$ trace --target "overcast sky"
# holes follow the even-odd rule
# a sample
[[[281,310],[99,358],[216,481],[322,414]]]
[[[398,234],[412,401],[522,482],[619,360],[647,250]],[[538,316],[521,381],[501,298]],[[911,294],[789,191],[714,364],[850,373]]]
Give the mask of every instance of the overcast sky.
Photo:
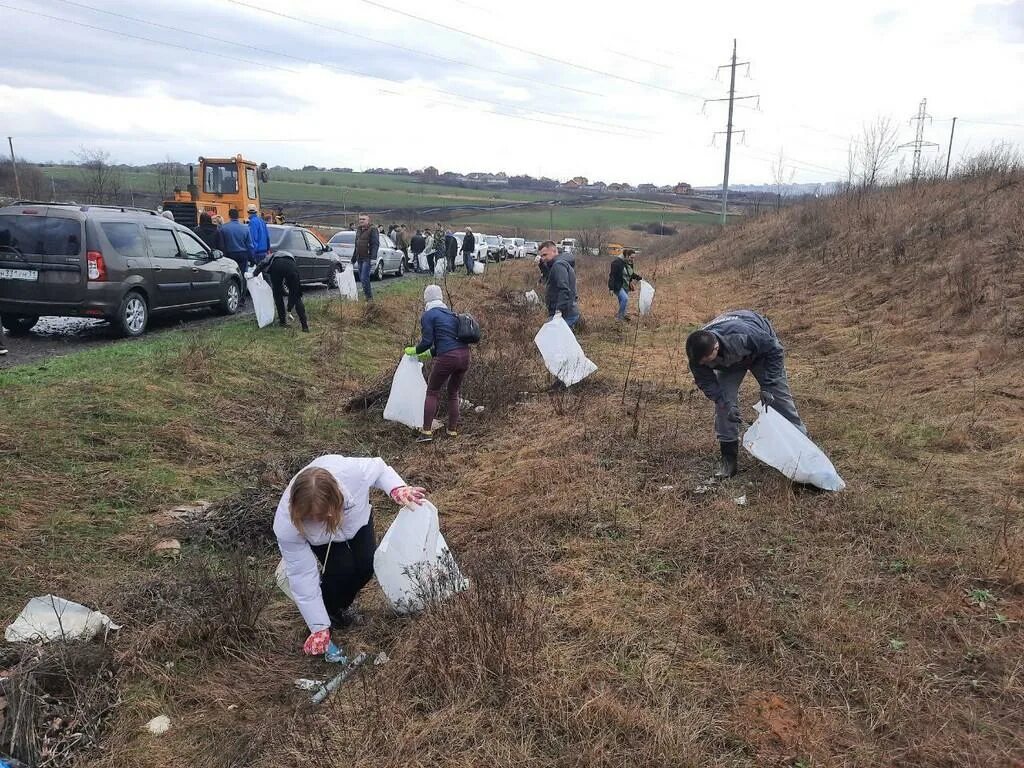
[[[1024,145],[1024,0],[990,2],[865,0],[854,3],[741,0],[726,3],[566,0],[291,0],[288,4],[266,0],[115,0],[0,0],[4,39],[0,68],[0,134],[15,136],[17,153],[32,161],[71,159],[79,147],[106,149],[119,162],[141,163],[239,153],[268,165],[437,168],[458,171],[488,170],[593,180],[711,185],[721,183],[724,140],[726,104],[703,102],[727,96],[728,69],[715,79],[716,67],[728,61],[735,36],[740,60],[752,63],[738,72],[737,95],[760,94],[760,100],[739,101],[733,123],[747,132],[734,146],[731,177],[733,183],[769,183],[773,158],[783,149],[798,183],[844,178],[848,143],[864,123],[882,115],[899,121],[903,142],[915,138],[909,121],[924,96],[933,119],[924,137],[943,146],[927,157],[944,157],[953,115],[959,116],[952,160],[1003,139]]]

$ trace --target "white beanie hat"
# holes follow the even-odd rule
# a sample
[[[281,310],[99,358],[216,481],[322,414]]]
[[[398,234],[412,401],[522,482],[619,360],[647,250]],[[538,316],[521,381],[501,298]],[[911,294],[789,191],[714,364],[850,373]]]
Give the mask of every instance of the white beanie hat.
[[[436,284],[430,284],[425,287],[423,296],[424,300],[424,303],[429,303],[433,301],[443,301],[443,293],[441,287]]]

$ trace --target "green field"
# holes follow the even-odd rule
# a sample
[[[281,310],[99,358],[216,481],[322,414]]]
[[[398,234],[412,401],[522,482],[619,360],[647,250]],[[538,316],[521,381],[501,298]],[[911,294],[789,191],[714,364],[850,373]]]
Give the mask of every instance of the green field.
[[[507,234],[516,229],[541,231],[551,228],[556,232],[572,232],[601,224],[611,228],[627,227],[631,224],[663,222],[667,224],[715,224],[719,219],[713,214],[679,210],[641,209],[634,208],[624,209],[602,205],[583,207],[552,207],[550,211],[543,208],[467,214],[454,219],[460,226],[467,224],[481,231],[488,232],[494,230],[502,234]]]

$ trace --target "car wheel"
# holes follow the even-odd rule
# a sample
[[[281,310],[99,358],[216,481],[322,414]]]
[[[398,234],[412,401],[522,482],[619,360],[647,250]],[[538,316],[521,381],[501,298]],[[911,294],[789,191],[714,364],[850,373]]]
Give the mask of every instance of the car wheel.
[[[404,257],[399,263],[399,267],[396,274],[400,277],[405,275],[406,267]]]
[[[145,297],[137,291],[131,291],[126,294],[121,303],[116,320],[117,327],[123,336],[130,337],[136,337],[141,335],[145,330],[148,323],[148,307]]]
[[[377,261],[376,267],[373,274],[374,279],[378,281],[383,280],[384,276],[384,272],[383,259]]]
[[[238,311],[241,300],[241,290],[238,282],[233,278],[228,280],[218,307],[218,313],[225,315],[234,315]]]
[[[339,282],[340,268],[335,267],[332,271],[328,280],[328,285],[330,288],[337,289],[339,286]]]
[[[39,320],[39,316],[5,314],[0,317],[0,321],[12,336],[26,335],[30,331]]]

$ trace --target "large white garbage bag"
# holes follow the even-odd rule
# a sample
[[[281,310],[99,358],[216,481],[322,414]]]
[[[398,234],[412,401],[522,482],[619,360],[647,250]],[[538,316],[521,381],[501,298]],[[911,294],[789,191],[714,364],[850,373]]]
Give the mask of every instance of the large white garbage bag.
[[[535,342],[542,355],[546,366],[550,373],[560,379],[566,386],[570,386],[582,380],[597,370],[597,365],[587,358],[572,331],[562,317],[560,312],[556,312],[555,316],[542,326],[535,338]]]
[[[435,262],[434,273],[436,277],[440,278],[444,276],[447,270],[447,260],[443,257],[438,257]]]
[[[5,640],[9,642],[22,642],[49,641],[61,639],[76,639],[89,640],[102,631],[108,629],[117,630],[121,627],[113,623],[111,619],[102,613],[90,609],[80,604],[52,595],[31,598],[20,614],[5,630]]]
[[[649,313],[651,309],[654,300],[655,290],[653,286],[645,280],[641,280],[639,294],[639,311],[640,315],[645,315]]]
[[[252,300],[258,327],[262,328],[273,323],[275,315],[275,309],[272,290],[261,274],[254,277],[247,277],[248,292]]]
[[[351,301],[358,301],[358,290],[354,274],[355,266],[347,263],[339,275],[337,281],[340,293],[343,299]]]
[[[760,402],[754,406],[759,416],[743,437],[744,448],[754,456],[796,482],[811,484],[824,490],[835,491],[843,490],[846,485],[826,455],[806,436],[773,408],[765,409]]]
[[[419,253],[418,260],[419,269],[421,272],[425,272],[429,271],[429,264],[426,251]]]
[[[400,613],[410,613],[422,610],[426,603],[444,599],[468,586],[468,581],[462,576],[439,530],[438,510],[427,500],[421,505],[403,508],[385,534],[374,555],[374,573],[386,597],[393,609]]]
[[[485,269],[485,264],[481,261],[473,260],[472,263],[473,274],[480,275],[484,273]]]
[[[423,373],[423,364],[413,356],[403,355],[392,381],[390,392],[383,414],[385,420],[394,421],[418,430],[422,427],[427,386]]]

